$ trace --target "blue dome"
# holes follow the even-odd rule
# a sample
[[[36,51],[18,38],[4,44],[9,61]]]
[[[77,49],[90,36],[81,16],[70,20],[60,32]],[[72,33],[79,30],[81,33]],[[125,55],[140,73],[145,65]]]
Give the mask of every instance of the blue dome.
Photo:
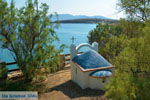
[[[73,61],[82,67],[82,68],[87,69],[91,69],[95,68],[104,67],[111,66],[111,64],[104,58],[103,58],[100,54],[93,50],[91,50],[89,51],[84,53],[80,55],[74,57],[72,60]]]
[[[108,77],[112,75],[112,72],[109,70],[99,70],[95,71],[91,73],[90,72],[90,76],[97,77]]]

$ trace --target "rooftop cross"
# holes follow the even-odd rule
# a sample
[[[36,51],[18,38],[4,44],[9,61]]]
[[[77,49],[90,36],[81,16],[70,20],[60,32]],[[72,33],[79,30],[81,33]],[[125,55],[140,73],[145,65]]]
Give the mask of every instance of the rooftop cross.
[[[75,38],[73,35],[71,39],[72,43],[73,44],[76,38]]]

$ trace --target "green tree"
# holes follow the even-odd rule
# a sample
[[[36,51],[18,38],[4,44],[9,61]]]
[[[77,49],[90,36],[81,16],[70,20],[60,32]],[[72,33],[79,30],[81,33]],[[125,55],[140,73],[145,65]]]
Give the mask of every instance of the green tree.
[[[150,89],[149,91],[150,85],[149,73],[150,71],[150,65],[149,61],[150,57],[150,20],[149,22],[150,14],[150,1],[148,0],[119,0],[119,5],[121,9],[125,11],[128,16],[128,19],[122,19],[117,23],[114,25],[103,25],[99,24],[96,28],[89,33],[89,42],[97,41],[100,45],[99,50],[100,54],[101,54],[110,61],[116,67],[114,75],[107,87],[106,96],[107,96],[113,100],[147,100],[149,99]]]
[[[114,59],[113,58],[113,62],[116,67],[116,69],[114,77],[108,86],[108,90],[106,94],[108,96],[114,100],[145,100],[149,99],[150,89],[149,91],[150,85],[149,73],[150,71],[150,65],[149,61],[150,57],[150,24],[148,21],[142,31],[143,36],[136,38],[134,38],[130,39],[129,45],[120,53],[121,54]],[[118,94],[119,92],[119,96]]]
[[[122,20],[117,23],[115,24],[101,24],[99,23],[96,27],[96,28],[89,32],[88,38],[90,43],[94,42],[94,41],[98,42],[99,46],[99,50],[100,54],[102,54],[106,59],[110,60],[116,56],[127,46],[128,42],[127,39],[128,41],[128,37],[124,32],[124,25],[120,24],[122,21]]]
[[[119,5],[121,10],[125,11],[125,12],[131,19],[135,19],[135,17],[137,21],[138,20],[144,21],[150,19],[150,0],[119,0],[118,6]]]
[[[56,50],[54,44],[53,46],[53,41],[58,40],[57,36],[54,30],[55,26],[49,18],[48,15],[48,10],[49,8],[47,4],[43,3],[39,6],[38,2],[37,0],[31,1],[33,0],[27,0],[26,5],[23,7],[19,9],[15,8],[14,1],[11,2],[10,6],[8,6],[8,3],[4,0],[0,0],[0,35],[3,49],[4,48],[6,48],[15,54],[13,56],[19,67],[22,71],[24,75],[27,80],[31,80],[36,76],[37,72],[41,72],[39,70],[40,67],[46,68],[49,72],[55,71],[58,69],[59,61],[59,55],[60,51]]]
[[[121,34],[123,34],[129,37],[129,38],[140,37],[140,35],[141,31],[144,26],[144,23],[138,22],[140,21],[135,21],[123,19],[120,19],[118,25],[121,29],[122,29]]]
[[[108,42],[105,44],[105,48],[101,48],[100,46],[99,50],[100,54],[101,54],[107,59],[110,61],[117,56],[118,56],[123,49],[128,46],[128,41],[129,43],[128,39],[130,39],[125,35],[120,35],[118,36],[113,36],[110,38],[108,38]]]
[[[120,5],[121,9],[125,10],[127,14],[131,17],[132,20],[127,21],[122,20],[120,24],[122,28],[122,33],[123,33],[129,37],[128,44],[119,54],[119,55],[115,57],[111,60],[112,62],[116,67],[115,73],[113,78],[111,82],[108,84],[107,89],[108,89],[105,95],[114,100],[147,100],[149,99],[150,89],[149,91],[150,85],[149,73],[150,71],[150,65],[149,61],[150,57],[150,22],[147,20],[150,18],[149,13],[150,15],[150,1],[148,0],[120,0]],[[140,22],[136,20],[140,20],[144,21],[145,22]],[[133,19],[137,18],[134,21]]]
[[[119,26],[115,25],[103,24],[99,23],[96,27],[97,28],[95,28],[89,32],[88,37],[89,43],[91,43],[95,41],[99,43],[100,47],[105,47],[105,45],[108,41],[109,38],[115,35],[116,36],[120,35],[122,31],[122,30]]]
[[[128,44],[128,40],[132,39],[130,38],[141,37],[142,28],[144,27],[144,23],[142,23],[138,21],[133,21],[122,19],[121,19],[117,22],[119,23],[113,24],[101,24],[99,23],[96,27],[96,28],[89,32],[88,38],[90,43],[94,42],[95,41],[99,43],[99,50],[100,54],[102,54],[106,59],[110,60],[117,56],[118,56],[118,55]]]

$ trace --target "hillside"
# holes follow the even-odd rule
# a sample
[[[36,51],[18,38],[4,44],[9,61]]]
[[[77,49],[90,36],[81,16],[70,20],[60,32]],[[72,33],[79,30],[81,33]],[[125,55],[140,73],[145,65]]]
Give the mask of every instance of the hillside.
[[[101,19],[92,18],[88,19],[77,19],[63,20],[58,21],[61,23],[106,23],[110,24],[118,22],[116,21],[118,20],[106,19]]]
[[[103,16],[90,16],[82,15],[78,15],[64,14],[58,14],[58,20],[66,20],[79,19],[96,19],[94,18],[99,19],[111,19]],[[54,15],[52,18],[53,21],[56,21],[57,19],[56,15],[55,17]]]
[[[56,16],[53,16],[52,18],[53,23],[54,22],[59,21],[61,23],[111,23],[109,24],[113,23],[116,23],[117,21],[117,20],[109,18],[102,16],[93,16],[79,15],[64,14],[58,14],[57,18]]]

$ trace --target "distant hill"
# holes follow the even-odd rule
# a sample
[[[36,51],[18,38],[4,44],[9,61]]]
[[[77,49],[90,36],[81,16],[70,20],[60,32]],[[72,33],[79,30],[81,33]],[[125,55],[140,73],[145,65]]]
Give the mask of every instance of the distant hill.
[[[114,23],[118,21],[116,20],[102,16],[93,16],[79,15],[64,14],[58,14],[58,19],[60,23],[100,23],[98,22],[105,23]],[[53,16],[52,19],[53,22],[57,21],[57,17],[55,16]]]
[[[93,18],[90,18],[86,19],[77,19],[63,20],[58,21],[61,23],[105,23],[112,24],[118,22],[118,20],[106,19],[101,19]]]
[[[58,14],[59,21],[60,20],[65,20],[78,19],[94,19],[92,18],[101,19],[111,19],[103,16],[90,16],[82,15],[78,15],[64,14]],[[58,20],[57,19],[56,16],[53,16],[52,19],[54,21]]]

